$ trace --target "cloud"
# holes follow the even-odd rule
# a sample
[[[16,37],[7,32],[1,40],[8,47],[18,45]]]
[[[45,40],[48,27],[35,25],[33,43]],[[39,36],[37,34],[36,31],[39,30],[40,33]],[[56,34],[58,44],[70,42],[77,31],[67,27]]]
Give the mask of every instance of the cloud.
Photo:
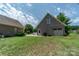
[[[71,20],[71,23],[72,21],[71,25],[79,25],[79,17],[77,17]]]
[[[1,2],[0,4],[0,8],[2,8],[4,6]]]
[[[66,16],[71,17],[72,17],[77,14],[77,12],[72,10],[63,10],[63,12],[64,12]]]
[[[79,22],[79,17],[77,17],[73,19],[72,20],[73,23]]]
[[[56,10],[59,12],[63,12],[66,16],[71,17],[72,17],[77,14],[77,11],[73,8],[69,8],[67,9],[63,8],[65,9],[58,7],[56,7]]]
[[[71,25],[77,25],[75,24],[79,25],[79,17],[74,18],[75,15],[76,17],[77,13],[76,9],[72,8],[65,9],[58,7],[56,7],[56,10],[59,12],[63,12],[66,16],[70,18],[70,22],[72,22]]]
[[[60,12],[61,10],[62,9],[58,7],[57,10],[58,11]]]
[[[38,22],[36,18],[32,15],[30,15],[21,11],[22,10],[18,10],[9,4],[0,4],[0,14],[2,14],[12,18],[15,18],[16,19],[24,25],[27,23],[29,23],[33,25],[33,26],[37,26],[36,25]],[[28,4],[28,6],[31,6],[31,4]]]
[[[27,4],[30,8],[32,5],[31,3],[27,3]]]
[[[58,7],[57,6],[57,10],[58,12],[62,12],[67,16],[72,16],[72,11],[70,10],[62,9]]]
[[[63,13],[65,13],[66,16],[72,17],[73,15],[72,11],[68,10],[64,10]]]

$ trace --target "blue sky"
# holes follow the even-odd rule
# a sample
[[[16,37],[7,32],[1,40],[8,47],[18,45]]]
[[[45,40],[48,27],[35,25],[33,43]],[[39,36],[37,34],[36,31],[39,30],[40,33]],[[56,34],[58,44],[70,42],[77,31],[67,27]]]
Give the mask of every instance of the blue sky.
[[[66,13],[64,14],[69,17],[71,20],[69,21],[72,21],[71,25],[79,25],[79,4],[74,4],[76,3],[71,4],[70,2],[70,4],[66,3],[7,3],[3,4],[5,3],[0,3],[0,14],[13,18],[17,19],[19,21],[24,25],[27,23],[29,23],[33,25],[34,26],[36,26],[42,19],[46,14],[48,12],[54,16],[58,15],[60,12]]]

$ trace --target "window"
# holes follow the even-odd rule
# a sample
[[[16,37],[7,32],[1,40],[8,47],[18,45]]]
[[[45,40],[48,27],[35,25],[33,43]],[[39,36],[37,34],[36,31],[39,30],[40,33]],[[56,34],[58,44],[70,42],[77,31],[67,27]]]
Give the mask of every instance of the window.
[[[62,30],[62,28],[58,28],[58,30]]]
[[[38,30],[38,33],[40,33],[40,30]]]
[[[47,22],[47,24],[50,24],[51,23],[51,19],[52,18],[48,17]]]
[[[57,30],[57,28],[52,29],[55,30]]]
[[[53,28],[53,30],[62,30],[62,28]]]
[[[39,32],[40,34],[40,29]]]

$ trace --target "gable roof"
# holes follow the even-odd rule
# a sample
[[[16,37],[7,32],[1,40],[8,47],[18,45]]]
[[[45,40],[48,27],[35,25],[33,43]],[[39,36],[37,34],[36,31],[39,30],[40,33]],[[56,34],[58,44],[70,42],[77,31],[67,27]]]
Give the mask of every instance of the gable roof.
[[[9,17],[2,15],[0,15],[0,24],[7,25],[7,26],[11,26],[19,28],[23,28],[23,25],[18,21]]]
[[[54,18],[61,24],[65,26],[67,25],[65,24],[59,20],[55,17],[53,16],[49,13],[47,13],[44,17],[39,23],[36,28],[38,28],[38,27],[44,19],[44,18],[48,16],[48,15]]]

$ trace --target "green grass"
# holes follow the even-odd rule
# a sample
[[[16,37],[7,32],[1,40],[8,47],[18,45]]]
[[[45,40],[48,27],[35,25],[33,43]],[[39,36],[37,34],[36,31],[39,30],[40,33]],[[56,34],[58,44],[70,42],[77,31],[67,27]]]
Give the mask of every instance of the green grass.
[[[46,55],[44,56],[53,55],[60,55],[58,56],[63,55],[79,55],[79,35],[74,33],[72,33],[68,36],[57,36],[43,37],[37,37],[31,36],[17,37],[2,38],[0,38],[0,55],[7,55],[11,56],[9,55],[16,56],[24,56],[33,55],[31,56],[35,55],[39,55],[43,56]]]

